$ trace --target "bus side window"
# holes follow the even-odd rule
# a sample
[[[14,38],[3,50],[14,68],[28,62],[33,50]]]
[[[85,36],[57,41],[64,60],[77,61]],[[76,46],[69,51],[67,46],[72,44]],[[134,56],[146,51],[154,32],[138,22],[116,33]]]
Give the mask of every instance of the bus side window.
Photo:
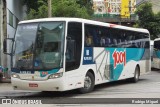
[[[92,37],[88,34],[86,34],[85,37],[85,45],[88,46],[92,46],[93,45],[93,41]]]

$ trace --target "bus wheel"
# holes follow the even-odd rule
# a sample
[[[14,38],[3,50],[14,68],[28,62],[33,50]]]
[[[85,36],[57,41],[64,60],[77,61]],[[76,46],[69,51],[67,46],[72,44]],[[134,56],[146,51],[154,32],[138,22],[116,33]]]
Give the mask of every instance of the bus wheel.
[[[134,76],[135,77],[131,78],[131,82],[135,82],[134,83],[138,82],[140,74],[140,70],[139,67],[136,67],[135,71]]]
[[[84,87],[79,89],[80,93],[83,93],[81,94],[91,92],[94,88],[95,82],[93,74],[90,72],[88,72],[85,77],[84,83]]]

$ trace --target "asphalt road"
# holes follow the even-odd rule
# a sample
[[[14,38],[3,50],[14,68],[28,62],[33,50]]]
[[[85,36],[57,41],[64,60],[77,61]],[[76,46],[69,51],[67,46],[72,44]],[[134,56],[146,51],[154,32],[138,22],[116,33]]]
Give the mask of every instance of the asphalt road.
[[[72,104],[72,103],[76,102],[77,103],[87,103],[92,104],[96,103],[98,104],[103,103],[108,101],[108,103],[119,104],[131,101],[135,98],[139,98],[135,100],[141,100],[141,98],[147,98],[150,100],[154,100],[158,99],[160,104],[160,70],[152,70],[152,72],[146,75],[141,76],[139,81],[137,82],[139,83],[131,83],[130,81],[124,80],[115,82],[107,83],[95,86],[95,88],[93,92],[85,94],[79,94],[77,90],[68,91],[64,92],[54,92],[50,93],[42,92],[24,91],[22,90],[18,91],[14,91],[9,83],[4,83],[0,84],[0,98],[4,98],[21,99],[25,99],[42,100],[42,102],[53,104],[55,103],[56,104],[67,103],[67,102]],[[150,99],[152,98],[157,98],[155,99]]]

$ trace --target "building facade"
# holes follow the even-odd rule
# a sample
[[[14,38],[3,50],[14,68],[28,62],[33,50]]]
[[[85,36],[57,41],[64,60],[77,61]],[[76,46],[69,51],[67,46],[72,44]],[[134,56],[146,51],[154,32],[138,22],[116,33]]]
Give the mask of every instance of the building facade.
[[[129,23],[131,24],[126,26],[132,26],[135,22],[137,20],[137,16],[134,14],[136,9],[136,0],[93,0],[94,17],[94,20],[96,20],[100,21],[113,23],[118,24],[127,25],[125,24]]]
[[[6,38],[13,38],[15,33],[18,22],[24,19],[25,15],[25,10],[26,10],[24,6],[23,5],[23,0],[0,0],[0,18],[1,16],[0,21],[0,42],[1,40],[0,44],[1,48],[0,59],[0,64],[1,66],[10,68],[10,57],[4,54],[3,53],[3,40]],[[6,72],[5,75],[5,77],[9,77],[10,76],[10,72]],[[7,45],[9,45],[8,43]]]
[[[108,16],[108,17],[111,16],[120,15],[122,19],[123,18],[127,18],[130,17],[130,14],[134,14],[135,10],[136,0],[93,0],[93,5],[94,13],[95,17],[96,15],[99,16],[97,15],[101,16],[105,16],[103,17]]]

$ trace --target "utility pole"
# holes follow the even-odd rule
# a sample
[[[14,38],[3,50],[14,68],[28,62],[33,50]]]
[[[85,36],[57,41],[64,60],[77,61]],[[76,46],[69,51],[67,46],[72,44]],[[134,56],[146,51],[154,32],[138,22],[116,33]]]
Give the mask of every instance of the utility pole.
[[[131,23],[131,7],[132,9],[131,4],[131,0],[129,0],[129,8],[128,6],[129,10],[129,17]]]
[[[48,0],[48,17],[52,17],[52,1],[50,0]]]

